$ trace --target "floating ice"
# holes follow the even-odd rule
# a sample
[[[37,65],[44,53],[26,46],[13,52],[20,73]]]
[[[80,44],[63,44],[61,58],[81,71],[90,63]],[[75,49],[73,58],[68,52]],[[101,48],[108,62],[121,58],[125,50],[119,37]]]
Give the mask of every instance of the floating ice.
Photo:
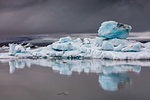
[[[68,41],[66,41],[60,42],[61,39],[45,47],[31,48],[30,47],[26,48],[19,44],[20,45],[14,44],[9,44],[9,53],[0,53],[0,58],[42,58],[52,58],[56,57],[76,59],[89,58],[109,59],[150,59],[150,56],[149,43],[141,43],[139,42],[122,39],[110,39],[108,40],[97,37],[96,38],[90,39],[91,38],[86,38],[82,40],[80,38],[74,39],[70,39],[69,37]],[[64,39],[66,38],[61,38]]]
[[[46,58],[50,58],[79,59],[87,58],[106,59],[117,59],[121,60],[136,59],[150,59],[150,43],[142,43],[125,39],[128,35],[131,29],[131,26],[123,24],[118,23],[114,21],[109,21],[102,23],[102,24],[99,30],[99,35],[103,37],[108,38],[106,39],[100,37],[90,38],[79,39],[81,38],[73,39],[68,36],[69,37],[65,37],[61,38],[57,41],[45,47],[31,48],[32,45],[28,44],[29,45],[24,46],[21,44],[9,44],[9,53],[0,53],[0,58]]]
[[[81,40],[82,39],[78,38],[77,39],[72,41],[72,38],[70,37],[63,37],[65,38],[60,38],[60,40],[52,44],[52,49],[56,50],[57,51],[71,51],[76,49],[80,46]]]
[[[16,53],[25,53],[25,51],[26,51],[24,47],[20,45],[16,45],[15,48]]]
[[[16,44],[9,44],[9,54],[10,56],[14,56],[16,54],[15,45]]]
[[[8,46],[3,45],[1,48],[1,49],[6,50],[10,49],[9,48]]]
[[[98,35],[102,37],[110,39],[114,38],[125,39],[127,38],[129,33],[131,29],[131,26],[124,24],[113,21],[105,21],[107,22],[103,22],[100,27],[98,31]]]

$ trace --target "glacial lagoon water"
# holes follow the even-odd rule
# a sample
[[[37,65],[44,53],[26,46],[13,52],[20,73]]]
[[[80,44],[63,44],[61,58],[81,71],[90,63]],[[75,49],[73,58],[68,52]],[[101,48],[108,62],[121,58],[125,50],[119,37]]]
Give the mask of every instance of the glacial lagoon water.
[[[150,77],[149,79],[150,73],[150,61],[118,61],[93,59],[85,60],[77,60],[47,59],[0,59],[0,98],[3,100],[101,100],[141,100],[150,100]]]

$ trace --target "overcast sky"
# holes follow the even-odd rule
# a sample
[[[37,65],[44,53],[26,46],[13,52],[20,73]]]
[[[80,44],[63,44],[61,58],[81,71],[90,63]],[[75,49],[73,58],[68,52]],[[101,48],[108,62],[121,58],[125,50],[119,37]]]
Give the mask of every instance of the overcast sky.
[[[149,31],[150,29],[150,0],[0,0],[0,34],[3,35],[13,35],[20,34],[41,33],[48,33],[67,32],[72,33],[93,32],[97,32],[101,22],[108,20],[113,20],[132,25],[133,29],[132,31]]]

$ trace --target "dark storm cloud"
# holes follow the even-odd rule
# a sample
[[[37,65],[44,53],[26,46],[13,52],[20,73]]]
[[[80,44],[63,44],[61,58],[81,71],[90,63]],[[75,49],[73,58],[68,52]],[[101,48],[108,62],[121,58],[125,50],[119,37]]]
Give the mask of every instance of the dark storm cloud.
[[[150,10],[149,12],[150,6],[150,1],[148,0],[0,0],[0,34],[18,34],[39,33],[46,33],[67,32],[97,32],[97,30],[100,25],[100,23],[106,20],[115,20],[124,23],[131,24],[133,27],[133,31],[149,31],[150,29]]]
[[[23,8],[32,6],[46,2],[48,0],[0,0],[0,11],[7,11],[18,10]]]

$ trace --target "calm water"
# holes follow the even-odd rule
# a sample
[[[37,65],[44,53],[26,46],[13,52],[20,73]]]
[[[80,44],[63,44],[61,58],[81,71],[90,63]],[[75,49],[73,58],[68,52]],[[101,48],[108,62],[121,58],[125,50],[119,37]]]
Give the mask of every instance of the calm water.
[[[16,60],[0,59],[0,96],[1,100],[150,100],[150,66],[149,68],[150,62],[146,61],[113,61],[91,60],[46,60],[42,59],[36,60],[24,59]]]

